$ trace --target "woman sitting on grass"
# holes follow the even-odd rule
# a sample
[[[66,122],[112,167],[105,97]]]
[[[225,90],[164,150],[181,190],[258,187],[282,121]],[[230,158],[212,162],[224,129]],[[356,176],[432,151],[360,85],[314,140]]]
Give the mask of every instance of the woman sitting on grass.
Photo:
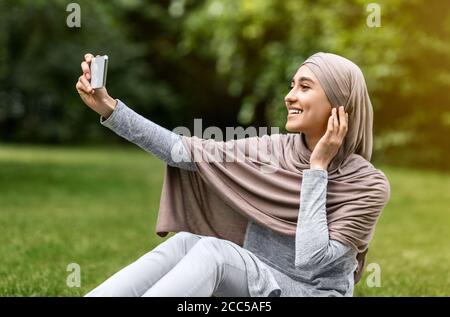
[[[373,111],[363,75],[358,66],[343,57],[328,53],[316,53],[302,63],[293,78],[285,102],[288,114],[286,128],[291,133],[268,135],[221,142],[177,135],[139,115],[119,100],[110,97],[105,89],[93,90],[90,85],[90,62],[93,55],[87,54],[81,65],[83,73],[75,86],[84,103],[99,114],[101,124],[166,162],[167,167],[157,224],[157,233],[162,236],[172,231],[176,234],[114,275],[85,296],[353,296],[354,285],[361,278],[366,254],[379,216],[390,197],[390,187],[386,176],[371,164]],[[227,159],[212,159],[215,154],[227,155]]]

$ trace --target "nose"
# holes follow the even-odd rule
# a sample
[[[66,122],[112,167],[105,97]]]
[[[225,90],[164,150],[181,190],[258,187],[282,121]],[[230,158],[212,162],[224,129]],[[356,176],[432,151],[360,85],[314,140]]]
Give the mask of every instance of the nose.
[[[290,104],[296,101],[297,101],[297,97],[292,92],[291,90],[285,97],[285,102],[286,104]]]

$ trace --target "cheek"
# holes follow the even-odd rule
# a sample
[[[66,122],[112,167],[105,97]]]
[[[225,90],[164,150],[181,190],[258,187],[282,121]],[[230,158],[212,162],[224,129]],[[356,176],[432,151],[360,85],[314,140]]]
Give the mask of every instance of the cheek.
[[[319,122],[328,121],[328,119],[331,114],[331,106],[326,98],[326,96],[316,96],[315,101],[313,105],[314,105],[311,109],[311,114],[315,121]]]
[[[327,125],[329,116],[331,115],[331,106],[328,105],[327,102],[323,103],[317,102],[312,104],[308,104],[307,107],[305,105],[304,123],[309,126],[318,128],[322,129],[323,127]]]
[[[315,110],[317,111],[312,111],[309,115],[305,117],[308,122],[308,125],[315,128],[320,129],[320,130],[327,126],[329,116],[324,112]]]
[[[304,124],[312,128],[321,126],[321,121],[322,123],[321,117],[316,111],[312,110],[307,112],[306,112],[304,117],[303,118]]]

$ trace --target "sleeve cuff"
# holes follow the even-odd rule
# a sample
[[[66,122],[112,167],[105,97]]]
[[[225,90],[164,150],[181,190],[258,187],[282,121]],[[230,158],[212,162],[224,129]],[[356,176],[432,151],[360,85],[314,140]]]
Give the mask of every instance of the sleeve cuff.
[[[306,177],[315,177],[327,179],[328,177],[328,173],[326,170],[318,169],[307,169],[303,170],[303,176]]]
[[[116,122],[127,106],[120,100],[119,99],[115,99],[117,100],[117,104],[113,111],[109,117],[105,119],[104,117],[100,116],[100,123],[104,126],[111,128],[113,127],[115,122]]]

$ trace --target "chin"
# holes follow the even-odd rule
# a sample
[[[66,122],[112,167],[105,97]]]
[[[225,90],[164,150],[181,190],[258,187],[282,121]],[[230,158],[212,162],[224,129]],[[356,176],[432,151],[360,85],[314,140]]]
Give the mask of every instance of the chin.
[[[298,133],[303,131],[303,130],[300,124],[297,124],[293,122],[288,122],[290,121],[286,122],[285,127],[286,130],[291,133]]]

